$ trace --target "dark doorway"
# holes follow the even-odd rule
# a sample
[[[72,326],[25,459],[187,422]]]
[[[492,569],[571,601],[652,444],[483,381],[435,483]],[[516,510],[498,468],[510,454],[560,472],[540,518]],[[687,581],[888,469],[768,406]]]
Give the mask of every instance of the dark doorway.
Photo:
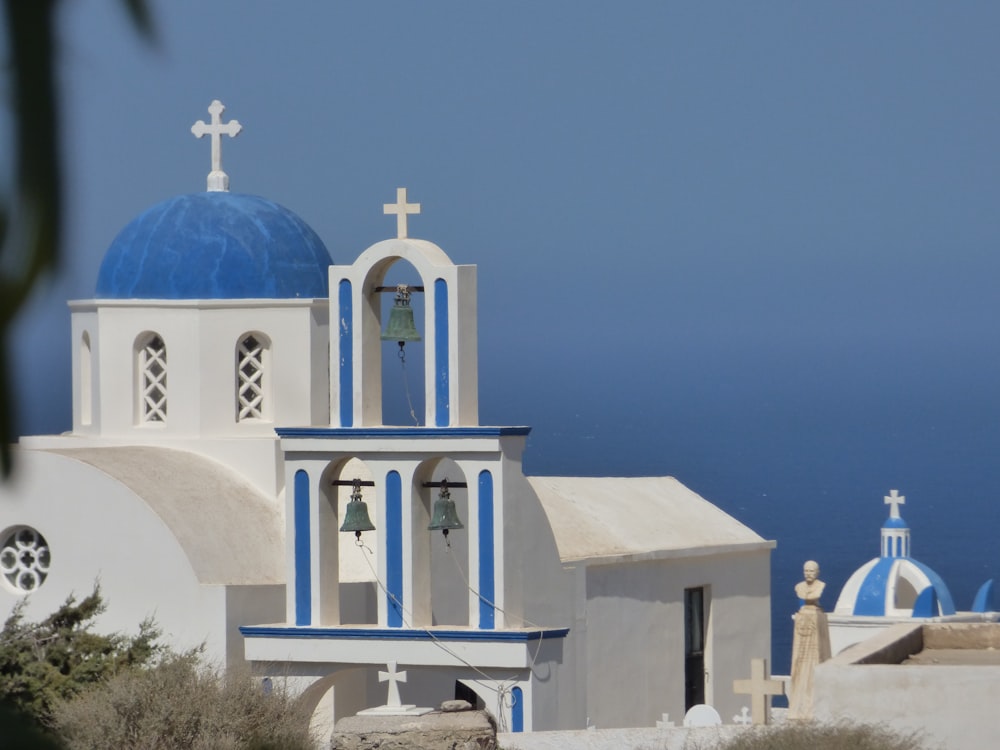
[[[705,703],[705,661],[704,648],[705,642],[704,587],[685,589],[684,595],[685,613],[685,712],[695,705]]]
[[[455,700],[464,700],[470,703],[473,708],[481,711],[484,707],[483,701],[474,690],[460,681],[455,681]]]

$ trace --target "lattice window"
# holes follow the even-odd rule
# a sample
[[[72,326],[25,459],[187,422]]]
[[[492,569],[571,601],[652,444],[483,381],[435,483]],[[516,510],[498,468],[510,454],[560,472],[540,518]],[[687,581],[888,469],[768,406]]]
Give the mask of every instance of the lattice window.
[[[0,572],[11,586],[22,592],[31,592],[38,588],[45,580],[49,572],[50,554],[48,544],[40,533],[29,527],[19,527],[6,535],[0,548]]]
[[[142,422],[165,422],[167,417],[167,361],[165,344],[160,336],[154,334],[145,344],[140,351],[141,404],[140,409]]]
[[[252,419],[262,419],[264,415],[264,360],[267,346],[257,336],[250,334],[239,342],[236,359],[237,371],[237,421]]]

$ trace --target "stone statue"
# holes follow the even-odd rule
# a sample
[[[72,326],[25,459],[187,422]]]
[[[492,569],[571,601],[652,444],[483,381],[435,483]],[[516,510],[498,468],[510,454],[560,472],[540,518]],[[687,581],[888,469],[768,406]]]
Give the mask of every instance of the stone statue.
[[[794,625],[791,670],[791,690],[789,696],[789,719],[812,719],[813,685],[813,674],[816,665],[831,657],[828,619],[818,603],[826,584],[819,580],[819,565],[814,561],[806,561],[803,572],[804,580],[795,585],[796,595],[804,602],[795,616]]]

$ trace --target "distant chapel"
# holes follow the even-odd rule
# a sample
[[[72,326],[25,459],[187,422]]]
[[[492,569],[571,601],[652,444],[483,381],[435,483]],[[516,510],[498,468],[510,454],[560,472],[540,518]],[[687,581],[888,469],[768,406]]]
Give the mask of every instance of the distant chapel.
[[[409,223],[419,211],[402,188],[383,211],[396,217],[396,235],[362,250],[349,265],[334,265],[321,238],[293,212],[265,198],[231,192],[221,167],[220,138],[240,130],[213,102],[211,123],[197,122],[194,133],[212,137],[213,165],[206,192],[171,197],[140,214],[122,230],[104,255],[92,299],[71,302],[73,423],[70,433],[21,438],[15,480],[0,485],[0,611],[28,596],[30,617],[44,616],[71,594],[85,595],[98,580],[109,605],[100,627],[131,632],[150,615],[177,648],[205,643],[209,656],[228,666],[249,661],[260,674],[287,679],[325,722],[387,702],[379,671],[406,670],[402,703],[433,705],[458,696],[491,710],[508,731],[652,726],[667,712],[678,719],[693,703],[712,703],[724,717],[734,715],[747,700],[730,689],[755,657],[770,657],[770,558],[773,545],[672,478],[525,477],[521,468],[528,427],[479,425],[476,266],[456,264],[433,242],[409,237]],[[384,393],[401,381],[383,382],[383,360],[402,354],[423,408],[410,425],[384,424]],[[395,306],[414,330],[400,343],[382,331]],[[416,282],[401,290],[386,280],[402,268]]]

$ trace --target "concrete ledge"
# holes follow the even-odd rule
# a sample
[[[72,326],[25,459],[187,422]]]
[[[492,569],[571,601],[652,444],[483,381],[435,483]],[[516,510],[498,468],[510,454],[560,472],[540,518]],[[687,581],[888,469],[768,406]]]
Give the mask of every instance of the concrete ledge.
[[[921,624],[900,623],[892,627],[848,648],[822,665],[895,664],[899,664],[912,655],[921,651],[924,647],[924,630]]]
[[[331,739],[330,750],[453,750],[457,748],[474,748],[478,750],[497,750],[496,726],[491,716],[485,711],[470,711],[434,712],[419,716],[386,716],[360,715],[343,718],[337,723]]]
[[[1000,624],[992,623],[967,623],[945,624],[924,625],[923,640],[923,648],[931,649],[1000,649]]]

